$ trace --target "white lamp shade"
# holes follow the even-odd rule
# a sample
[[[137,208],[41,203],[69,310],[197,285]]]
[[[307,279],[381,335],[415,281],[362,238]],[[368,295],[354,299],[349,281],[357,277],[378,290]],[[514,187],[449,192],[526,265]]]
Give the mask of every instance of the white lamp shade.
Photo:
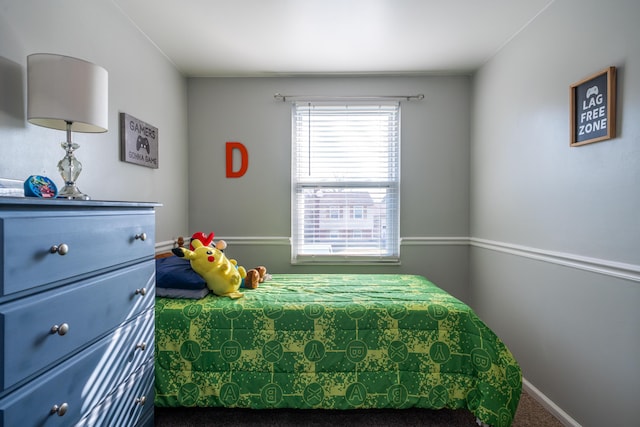
[[[71,131],[78,132],[99,133],[108,131],[108,73],[104,68],[83,60],[55,54],[32,54],[27,57],[28,87],[28,108],[27,117],[29,122],[36,125],[62,130],[67,130],[67,122],[72,123]]]

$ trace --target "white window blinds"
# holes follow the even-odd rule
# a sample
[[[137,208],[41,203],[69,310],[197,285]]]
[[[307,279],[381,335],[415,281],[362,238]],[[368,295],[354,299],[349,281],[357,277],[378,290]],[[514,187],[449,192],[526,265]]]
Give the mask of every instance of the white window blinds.
[[[399,102],[367,103],[314,103],[298,102],[293,104],[292,203],[292,262],[318,262],[355,261],[396,262],[399,258],[400,113]]]

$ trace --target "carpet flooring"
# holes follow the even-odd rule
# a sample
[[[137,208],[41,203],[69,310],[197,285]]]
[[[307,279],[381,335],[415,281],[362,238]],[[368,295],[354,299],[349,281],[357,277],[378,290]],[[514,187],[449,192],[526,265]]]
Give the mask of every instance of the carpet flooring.
[[[267,427],[292,427],[305,426],[318,427],[327,426],[340,427],[359,426],[376,427],[399,426],[443,427],[477,427],[474,416],[466,410],[428,410],[424,409],[378,410],[373,409],[341,411],[317,410],[290,410],[286,409],[270,410],[228,409],[224,408],[155,408],[155,427],[198,427],[205,426],[228,427],[254,426]],[[562,427],[561,423],[535,400],[524,391],[511,427]]]

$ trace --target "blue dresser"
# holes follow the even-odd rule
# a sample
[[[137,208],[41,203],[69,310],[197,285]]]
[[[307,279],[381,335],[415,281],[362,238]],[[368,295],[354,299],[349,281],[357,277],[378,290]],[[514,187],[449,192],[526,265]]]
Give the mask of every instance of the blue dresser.
[[[151,203],[4,198],[0,199],[0,377],[0,427],[63,426],[153,426],[155,260],[155,204]]]

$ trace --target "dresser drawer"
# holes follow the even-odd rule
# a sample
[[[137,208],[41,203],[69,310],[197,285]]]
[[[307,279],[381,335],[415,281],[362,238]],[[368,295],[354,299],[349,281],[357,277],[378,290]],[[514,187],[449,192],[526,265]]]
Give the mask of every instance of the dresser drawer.
[[[153,382],[153,344],[144,351],[135,348],[140,339],[153,339],[153,312],[151,308],[143,317],[150,326],[145,329],[145,335],[140,335],[139,326],[144,322],[141,318],[112,333],[72,359],[53,367],[47,372],[0,401],[0,427],[33,427],[37,426],[58,427],[74,425],[99,405],[103,404],[109,396],[114,396],[124,389],[133,389],[132,378],[143,378],[135,392],[143,392],[149,388],[149,382]],[[64,409],[64,413],[57,413],[52,409],[56,406]],[[134,398],[131,411],[136,409]]]
[[[0,297],[46,284],[63,281],[70,281],[82,275],[130,261],[153,256],[155,248],[155,219],[153,211],[145,210],[123,212],[105,209],[85,212],[65,211],[10,211],[0,213],[0,234],[4,243],[0,248],[1,267],[0,278]],[[58,252],[51,252],[54,247],[59,247]]]
[[[153,359],[149,359],[139,370],[135,372],[100,404],[78,422],[74,427],[91,427],[102,426],[135,427],[143,416],[150,419],[149,412],[153,413],[154,403],[154,384]]]
[[[71,285],[0,305],[0,332],[2,336],[0,381],[1,379],[2,391],[60,359],[79,349],[153,306],[155,295],[155,261],[151,259],[129,267],[112,272]],[[123,350],[119,347],[112,350],[117,353]],[[54,332],[54,325],[58,325],[58,332]]]

